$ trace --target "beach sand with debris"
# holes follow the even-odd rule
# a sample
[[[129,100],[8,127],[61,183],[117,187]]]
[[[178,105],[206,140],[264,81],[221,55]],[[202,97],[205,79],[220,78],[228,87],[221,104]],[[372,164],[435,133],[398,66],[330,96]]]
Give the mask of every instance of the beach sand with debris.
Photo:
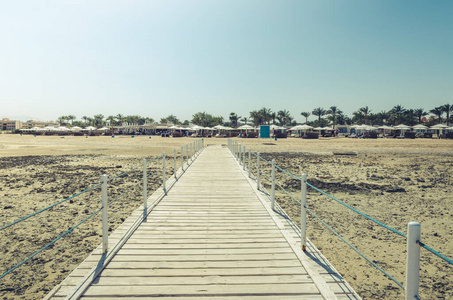
[[[297,176],[306,172],[310,183],[368,215],[406,234],[407,222],[416,221],[421,223],[423,242],[448,257],[453,257],[453,207],[451,170],[453,163],[453,140],[421,139],[414,140],[384,139],[369,140],[341,138],[306,140],[292,138],[275,140],[263,139],[235,139],[270,162],[274,158],[278,166]],[[173,149],[180,150],[181,146],[194,141],[190,138],[168,138],[141,136],[60,137],[56,136],[11,135],[1,134],[0,139],[0,202],[1,226],[59,201],[98,183],[101,173],[112,177],[140,165],[143,159],[156,157],[165,152],[173,156]],[[0,283],[0,297],[7,299],[40,299],[71,272],[101,241],[100,219],[96,216],[16,270],[4,277]],[[398,280],[404,283],[406,251],[405,239],[367,220],[316,191],[308,189],[307,206],[345,238]],[[45,245],[99,207],[100,203],[100,189],[94,189],[0,232],[0,246],[1,252],[0,269],[2,273]],[[361,296],[365,299],[403,299],[404,291],[378,271],[313,218],[309,217],[307,235]],[[422,299],[449,298],[453,289],[451,266],[422,249],[420,295]],[[129,214],[141,204],[141,188],[137,188],[110,206],[110,230],[114,230]],[[120,178],[110,189],[111,196],[117,196],[141,179],[141,169]],[[277,202],[298,222],[300,207],[289,197],[277,189]],[[296,197],[300,197],[300,182],[282,172],[277,172],[278,183]],[[227,139],[205,138],[205,144],[227,144]],[[155,177],[149,182],[149,192],[161,184],[161,178]],[[270,174],[270,166],[262,163],[264,170]],[[158,171],[159,167],[155,162],[151,167]]]

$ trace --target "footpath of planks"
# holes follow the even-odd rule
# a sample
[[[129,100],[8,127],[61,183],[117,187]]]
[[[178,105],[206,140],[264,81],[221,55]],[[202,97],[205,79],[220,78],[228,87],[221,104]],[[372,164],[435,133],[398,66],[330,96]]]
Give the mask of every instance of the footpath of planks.
[[[314,246],[308,241],[308,252],[301,252],[298,229],[277,206],[277,213],[271,210],[268,201],[241,169],[227,148],[219,146],[211,146],[206,148],[180,178],[176,181],[167,195],[160,200],[162,190],[158,190],[149,198],[149,203],[156,201],[157,205],[149,205],[152,210],[146,221],[141,223],[131,236],[92,282],[87,274],[99,265],[104,258],[99,247],[57,287],[48,295],[46,299],[73,299],[70,294],[81,294],[80,299],[133,298],[139,297],[143,299],[157,297],[161,298],[210,299],[260,298],[267,299],[361,299]],[[118,243],[144,210],[141,206],[110,237],[110,244]]]

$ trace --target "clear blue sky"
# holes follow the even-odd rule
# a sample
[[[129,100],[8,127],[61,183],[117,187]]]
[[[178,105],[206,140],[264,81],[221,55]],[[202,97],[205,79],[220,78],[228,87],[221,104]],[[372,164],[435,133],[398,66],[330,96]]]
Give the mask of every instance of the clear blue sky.
[[[299,121],[303,120],[300,112],[336,105],[348,115],[362,106],[368,106],[374,112],[391,109],[396,103],[408,108],[423,108],[427,110],[439,105],[453,102],[453,1],[328,1],[204,0],[194,1],[150,0],[106,1],[17,0],[3,2],[0,11],[0,116],[28,116],[43,120],[52,120],[62,115],[89,116],[96,115],[136,114],[157,119],[173,114],[184,121],[200,110],[227,118],[231,111],[246,117],[252,110],[268,107],[275,111],[286,109]]]

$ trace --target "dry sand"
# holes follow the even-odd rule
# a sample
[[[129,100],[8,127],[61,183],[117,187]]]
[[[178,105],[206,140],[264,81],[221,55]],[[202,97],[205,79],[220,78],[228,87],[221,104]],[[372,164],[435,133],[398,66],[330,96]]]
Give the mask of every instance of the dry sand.
[[[453,205],[451,179],[451,169],[453,161],[453,140],[397,140],[389,139],[367,140],[333,138],[316,140],[286,139],[277,140],[236,139],[241,143],[262,154],[268,160],[275,158],[279,166],[297,175],[306,172],[311,183],[369,215],[405,233],[408,221],[419,221],[422,225],[422,241],[449,257],[453,257],[453,232],[452,225]],[[104,173],[113,176],[140,164],[142,159],[158,156],[165,152],[169,153],[194,140],[187,138],[166,138],[142,136],[131,137],[65,137],[0,135],[0,204],[1,226],[65,198],[99,182],[99,176]],[[32,260],[0,280],[0,296],[4,299],[40,299],[57,284],[100,243],[100,217],[95,218],[83,225]],[[317,192],[309,189],[308,206],[343,236],[400,281],[404,283],[405,263],[405,240],[356,214]],[[99,189],[96,189],[41,214],[0,232],[0,274],[46,244],[99,207]],[[345,245],[313,218],[309,218],[308,236],[364,299],[403,299],[404,292]],[[451,299],[453,288],[452,279],[453,267],[422,249],[421,274],[421,299]],[[110,230],[120,224],[125,217],[141,203],[141,187],[111,205]],[[139,170],[120,178],[110,186],[109,193],[112,198],[119,195],[128,187],[139,181],[141,174]],[[280,184],[299,198],[299,183],[282,172],[277,172]],[[277,200],[297,221],[300,208],[280,191]],[[227,144],[226,139],[206,138],[206,144]],[[149,186],[150,192],[162,182],[156,177]],[[353,156],[333,155],[332,152],[357,153]]]

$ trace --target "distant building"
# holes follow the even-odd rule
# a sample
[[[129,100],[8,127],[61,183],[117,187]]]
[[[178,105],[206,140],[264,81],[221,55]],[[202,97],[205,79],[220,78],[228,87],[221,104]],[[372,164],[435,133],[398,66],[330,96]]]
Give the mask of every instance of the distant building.
[[[33,120],[29,120],[23,124],[23,128],[30,128],[28,129],[35,127],[43,128],[46,127],[59,127],[61,123],[57,123],[53,121],[49,121],[45,122]]]
[[[1,126],[1,130],[4,131],[13,131],[17,129],[21,129],[22,124],[20,121],[16,120],[11,120],[8,118],[3,118],[2,121]]]

